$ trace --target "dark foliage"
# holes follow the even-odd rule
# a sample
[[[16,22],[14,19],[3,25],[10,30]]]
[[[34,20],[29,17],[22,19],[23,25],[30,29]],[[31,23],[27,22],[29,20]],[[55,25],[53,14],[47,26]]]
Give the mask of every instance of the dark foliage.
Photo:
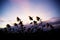
[[[48,29],[49,25],[53,30],[55,28],[50,24],[48,23],[46,24]]]
[[[24,26],[22,20],[21,22],[20,20],[19,25]]]
[[[37,25],[37,21],[33,21],[35,25]]]
[[[17,21],[19,22],[19,24],[16,23],[14,23],[14,28],[11,27],[9,24],[6,25],[6,28],[0,28],[0,33],[2,33],[2,34],[9,34],[11,37],[16,37],[17,39],[18,37],[21,38],[22,37],[23,40],[25,36],[25,38],[29,36],[31,37],[30,39],[34,37],[34,39],[38,37],[38,40],[40,38],[41,39],[41,37],[43,38],[44,37],[45,38],[46,37],[46,38],[51,38],[52,37],[53,39],[54,33],[55,35],[58,34],[60,32],[60,29],[54,29],[54,27],[51,24],[47,23],[45,25],[42,25],[42,23],[39,24],[38,26],[38,23],[36,22],[39,21],[40,19],[39,17],[36,17],[37,18],[37,21],[34,20],[34,21],[33,21],[33,18],[31,16],[29,16],[29,19],[32,20],[33,22],[30,23],[31,25],[33,23],[35,24],[28,28],[27,27],[24,27],[24,25],[23,22],[21,21],[21,19],[19,19],[19,17],[17,17]],[[47,28],[50,27],[53,29],[45,31],[43,30],[43,28],[47,26]],[[41,24],[42,29],[39,26],[40,26],[40,24]],[[50,35],[53,35],[53,36]],[[41,22],[43,22],[41,21]],[[20,25],[18,26],[18,25]],[[17,27],[16,26],[17,26]],[[15,27],[16,27],[16,28]],[[55,33],[56,33],[56,34]],[[11,34],[11,35],[10,35]],[[13,36],[12,35],[13,35]],[[22,36],[23,36],[23,37]],[[46,36],[47,36],[47,37]],[[48,39],[49,40],[49,39]]]
[[[36,19],[38,21],[41,19],[37,16]]]
[[[18,17],[17,16],[17,21],[21,21],[22,20]]]
[[[8,24],[5,26],[8,28],[12,27]]]
[[[30,20],[34,20],[33,19],[30,15],[29,18]]]
[[[14,26],[18,26],[17,23],[14,23]]]

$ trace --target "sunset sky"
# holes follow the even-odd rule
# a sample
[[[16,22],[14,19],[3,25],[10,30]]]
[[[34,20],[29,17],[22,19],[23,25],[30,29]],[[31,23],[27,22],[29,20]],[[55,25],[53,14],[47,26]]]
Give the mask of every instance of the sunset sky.
[[[60,11],[60,4],[58,0],[0,0],[0,28],[4,28],[6,24],[10,24],[13,25],[13,23],[17,23],[16,20],[17,15],[21,20],[22,20],[24,24],[28,24],[30,22],[28,16],[32,16],[34,19],[35,20],[36,20],[35,17],[38,16],[43,20],[41,21],[44,21],[54,17],[60,17],[59,15]]]

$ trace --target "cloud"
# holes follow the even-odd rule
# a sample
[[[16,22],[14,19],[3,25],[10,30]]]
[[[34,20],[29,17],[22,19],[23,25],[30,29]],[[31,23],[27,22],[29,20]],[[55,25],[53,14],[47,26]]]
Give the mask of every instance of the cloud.
[[[4,22],[5,21],[3,17],[2,19],[0,16],[0,22]]]
[[[0,28],[5,28],[7,23],[11,21],[6,22],[8,21],[4,18],[0,17]]]
[[[59,24],[60,24],[60,17],[54,17],[52,18],[48,19],[50,20],[46,20],[46,22],[52,24],[52,25],[56,24],[54,25]]]

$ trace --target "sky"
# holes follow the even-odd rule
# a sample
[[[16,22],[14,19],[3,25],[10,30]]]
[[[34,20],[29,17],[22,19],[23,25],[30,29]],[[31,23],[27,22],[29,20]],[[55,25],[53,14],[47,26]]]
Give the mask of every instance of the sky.
[[[42,20],[43,21],[47,20],[54,17],[60,17],[59,14],[60,16],[60,1],[58,0],[0,0],[0,28],[2,28],[6,27],[6,23],[7,24],[13,25],[13,23],[19,23],[16,21],[16,17],[18,17],[22,20],[24,24],[26,24],[30,23],[30,21],[28,17],[28,16],[32,16],[34,19],[35,20],[36,20],[36,16],[39,16]]]

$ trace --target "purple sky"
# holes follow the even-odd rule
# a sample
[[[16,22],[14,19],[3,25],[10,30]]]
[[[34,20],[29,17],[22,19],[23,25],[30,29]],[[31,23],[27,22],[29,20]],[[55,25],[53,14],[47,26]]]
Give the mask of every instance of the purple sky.
[[[30,16],[34,17],[34,20],[36,20],[35,17],[38,16],[42,19],[42,21],[48,20],[49,19],[53,17],[60,17],[59,14],[59,4],[60,6],[59,1],[55,0],[54,1],[52,0],[1,0],[1,4],[0,8],[1,6],[0,17],[0,27],[3,27],[8,23],[12,25],[14,25],[12,24],[16,22],[17,24],[16,19],[17,15],[20,19],[21,17],[21,21],[22,20],[24,24],[30,23],[28,16]]]

